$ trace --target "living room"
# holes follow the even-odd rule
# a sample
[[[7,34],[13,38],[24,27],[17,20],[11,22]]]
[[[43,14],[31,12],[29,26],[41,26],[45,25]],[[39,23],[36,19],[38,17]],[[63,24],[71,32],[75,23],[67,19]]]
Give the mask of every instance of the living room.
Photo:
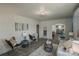
[[[57,51],[59,51],[58,48],[58,47],[61,41],[64,41],[60,39],[62,38],[59,38],[62,33],[63,33],[63,40],[64,38],[67,42],[70,38],[74,37],[77,41],[78,37],[78,32],[79,28],[77,27],[79,23],[78,19],[77,15],[78,17],[79,10],[78,12],[79,8],[78,9],[79,5],[78,3],[54,3],[56,4],[52,3],[18,3],[20,4],[16,3],[11,4],[7,3],[2,3],[4,4],[0,4],[0,55],[3,56],[61,56],[63,55]],[[52,44],[54,45],[50,45],[49,44],[50,48],[51,49],[45,47],[47,47],[45,44],[47,43]],[[73,55],[68,53],[69,54],[62,54],[64,55]],[[68,42],[67,43],[67,44],[71,42],[70,41]],[[74,55],[79,55],[78,53]],[[66,45],[65,45],[65,46],[69,47]],[[46,48],[44,49],[43,49],[44,47]],[[29,38],[30,36],[30,40]],[[13,41],[10,41],[11,40]],[[71,52],[72,54],[72,51]]]

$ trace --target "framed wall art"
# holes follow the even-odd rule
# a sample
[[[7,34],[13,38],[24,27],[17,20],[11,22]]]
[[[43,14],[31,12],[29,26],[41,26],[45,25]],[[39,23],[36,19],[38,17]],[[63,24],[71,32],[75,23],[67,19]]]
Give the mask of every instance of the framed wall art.
[[[29,29],[29,27],[27,23],[15,23],[15,31],[25,31]]]

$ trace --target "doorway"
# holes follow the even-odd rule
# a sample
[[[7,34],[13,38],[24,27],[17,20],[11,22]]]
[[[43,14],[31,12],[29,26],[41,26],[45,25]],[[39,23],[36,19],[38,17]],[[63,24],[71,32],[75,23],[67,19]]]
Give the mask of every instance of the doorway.
[[[39,24],[37,24],[36,27],[36,32],[38,36],[37,39],[39,39]]]

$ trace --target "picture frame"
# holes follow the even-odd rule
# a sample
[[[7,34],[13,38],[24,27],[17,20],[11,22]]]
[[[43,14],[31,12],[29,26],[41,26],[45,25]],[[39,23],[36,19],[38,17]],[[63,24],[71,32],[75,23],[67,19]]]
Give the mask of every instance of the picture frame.
[[[18,23],[18,30],[21,31],[22,31],[23,24],[22,23]]]
[[[18,31],[18,23],[15,23],[15,31]]]
[[[17,23],[16,21],[15,26],[15,31],[25,31],[29,29],[29,27],[27,23]]]

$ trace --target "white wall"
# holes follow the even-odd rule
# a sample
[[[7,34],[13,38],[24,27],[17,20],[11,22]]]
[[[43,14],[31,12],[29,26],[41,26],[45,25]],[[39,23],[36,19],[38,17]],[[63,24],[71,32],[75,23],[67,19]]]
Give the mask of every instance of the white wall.
[[[72,23],[72,19],[70,18],[66,18],[64,19],[55,19],[47,21],[42,21],[40,24],[40,38],[43,38],[43,27],[47,27],[47,38],[52,39],[52,25],[59,24],[59,23],[64,24],[65,24],[65,26],[66,30],[65,28],[66,34],[68,34],[68,32],[72,31],[72,25],[73,27]]]
[[[30,33],[36,33],[36,24],[40,23],[39,22],[35,20],[23,17],[18,15],[12,14],[6,14],[8,15],[3,14],[3,16],[1,13],[0,18],[0,54],[1,54],[10,50],[9,46],[7,44],[4,40],[6,39],[10,39],[10,37],[15,36],[17,40],[18,43],[22,41],[20,40],[23,40],[21,36],[22,32],[23,31],[15,31],[15,22],[20,23],[27,23],[29,27],[29,30],[25,32]]]

